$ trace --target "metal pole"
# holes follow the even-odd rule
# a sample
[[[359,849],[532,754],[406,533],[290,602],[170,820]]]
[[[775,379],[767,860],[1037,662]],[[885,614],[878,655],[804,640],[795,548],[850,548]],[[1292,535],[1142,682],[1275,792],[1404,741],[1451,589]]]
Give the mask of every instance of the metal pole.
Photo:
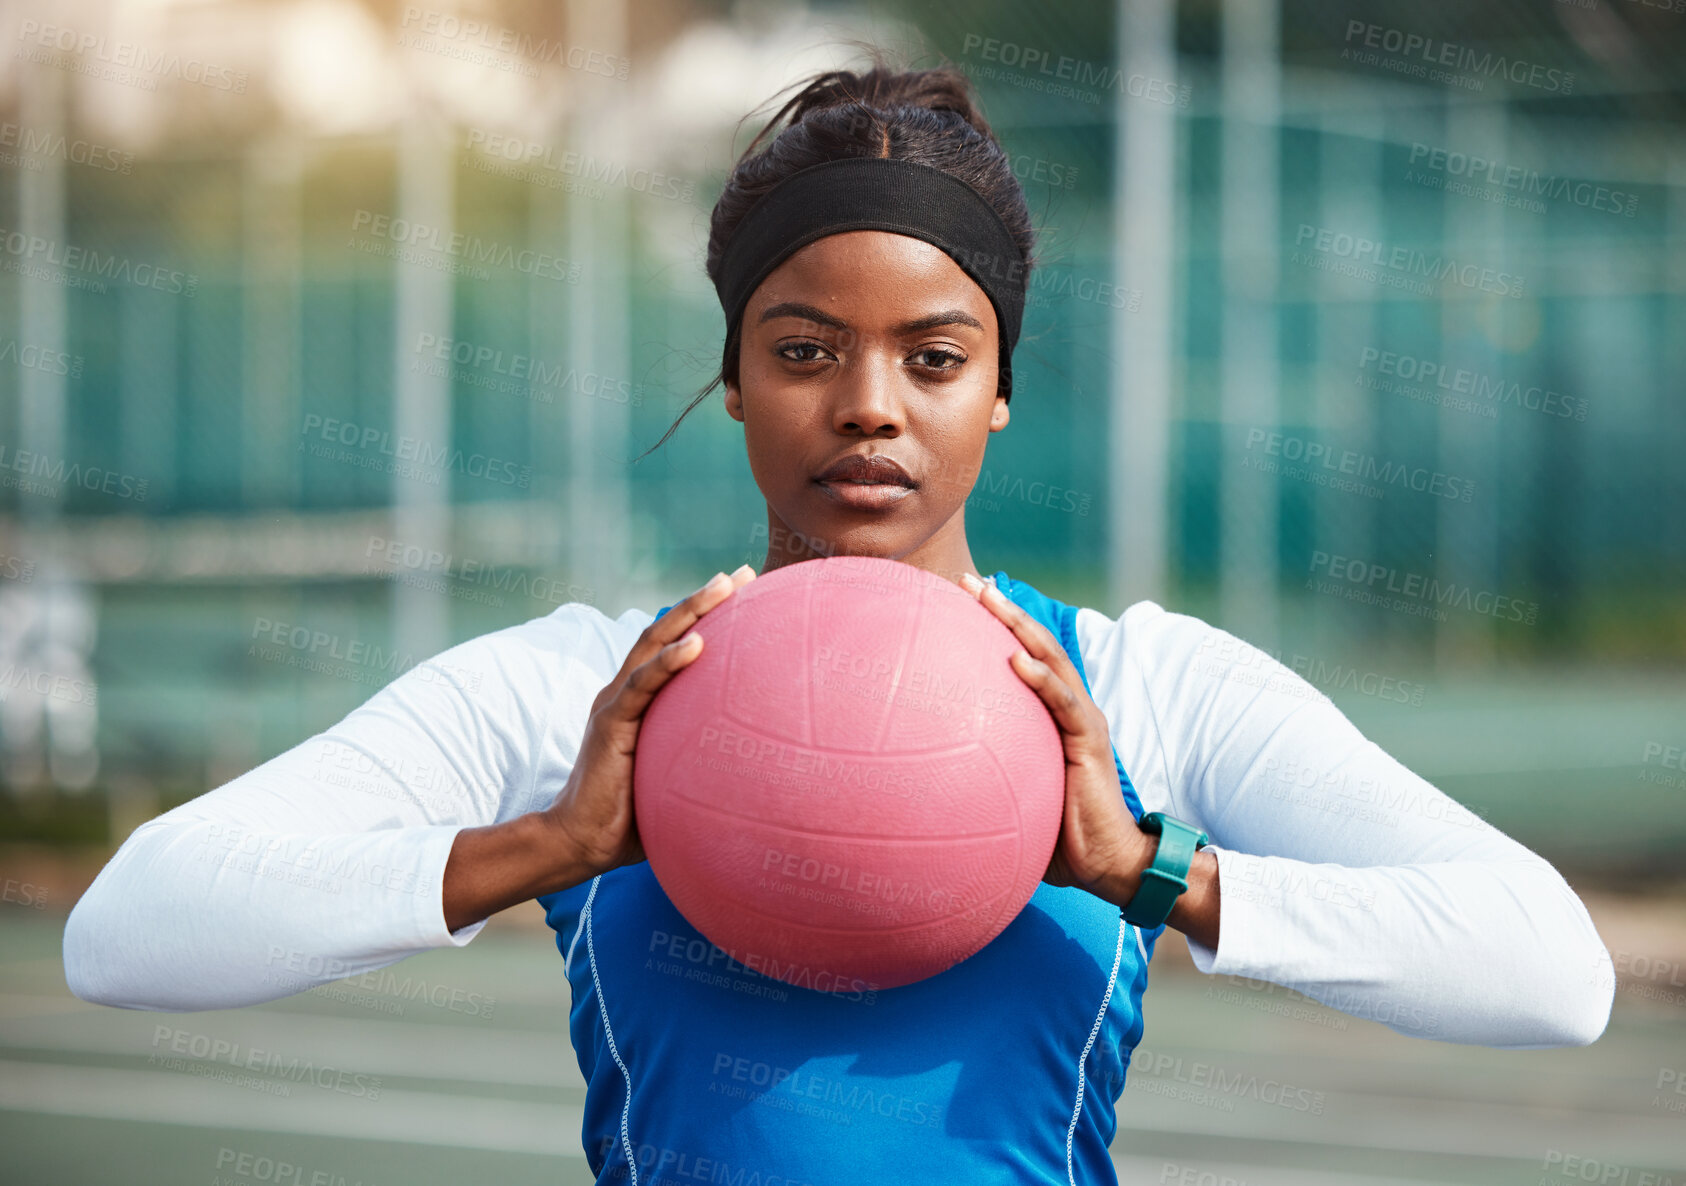
[[[626,405],[585,395],[582,390],[569,395],[570,463],[566,512],[569,526],[568,565],[570,578],[597,589],[598,605],[612,617],[621,613],[628,580],[630,515],[630,430]],[[627,382],[631,369],[628,343],[630,244],[627,193],[612,190],[600,199],[573,196],[567,204],[568,259],[580,261],[582,280],[570,287],[567,329],[568,363],[583,373]],[[573,80],[581,100],[574,108],[569,143],[593,162],[616,159],[627,151],[628,96],[615,80],[588,75]],[[569,0],[567,17],[570,39],[616,57],[623,56],[627,33],[623,0]]]
[[[1222,67],[1223,95],[1221,201],[1221,246],[1223,274],[1222,351],[1220,404],[1221,456],[1219,624],[1267,651],[1275,647],[1279,631],[1278,476],[1255,467],[1245,444],[1250,429],[1274,430],[1280,422],[1277,339],[1280,74],[1278,56],[1280,15],[1277,0],[1225,0],[1223,11]]]
[[[1324,271],[1317,276],[1319,299],[1315,307],[1316,346],[1311,355],[1321,367],[1313,379],[1313,422],[1319,432],[1337,434],[1352,450],[1375,453],[1379,400],[1395,398],[1359,388],[1357,366],[1365,348],[1380,348],[1376,293],[1351,300],[1345,278]],[[1382,118],[1368,106],[1364,93],[1344,87],[1326,93],[1320,114],[1320,225],[1355,229],[1379,227],[1381,216],[1379,173],[1386,129]],[[1315,499],[1310,547],[1377,559],[1379,505],[1375,501],[1354,495],[1323,494]],[[1317,655],[1333,655],[1345,641],[1336,634],[1341,615],[1330,613],[1326,597],[1312,595],[1307,630],[1315,640]],[[1310,576],[1308,555],[1295,575],[1302,580]]]
[[[1499,551],[1498,481],[1501,446],[1498,421],[1442,408],[1437,417],[1436,470],[1476,483],[1472,502],[1438,498],[1435,557],[1437,579],[1493,594],[1505,591],[1496,589]],[[1442,357],[1455,353],[1461,364],[1486,375],[1505,368],[1491,339],[1510,307],[1480,309],[1483,302],[1517,304],[1513,299],[1453,287],[1440,293]],[[1500,204],[1443,191],[1445,256],[1509,272],[1504,260],[1505,210]],[[1506,111],[1503,103],[1457,99],[1447,104],[1446,144],[1495,160],[1506,159]],[[1445,622],[1434,625],[1436,667],[1490,661],[1495,643],[1492,617],[1451,610]],[[1490,333],[1470,332],[1479,326],[1484,314],[1494,320]]]
[[[412,368],[414,346],[421,332],[450,337],[453,318],[452,280],[447,271],[394,262],[393,440],[418,439],[426,450],[449,457],[451,449],[451,390],[449,373],[429,374],[426,368]],[[439,240],[447,241],[454,227],[454,147],[440,117],[416,100],[400,125],[397,170],[397,216],[413,224],[439,228]],[[439,476],[436,485],[400,468],[393,473],[392,492],[395,537],[406,545],[450,553],[452,468],[445,465],[429,468]],[[433,591],[400,581],[392,585],[395,651],[419,662],[449,645],[448,601]]]
[[[1176,183],[1176,117],[1171,106],[1130,97],[1126,86],[1115,94],[1113,196],[1113,274],[1119,289],[1143,292],[1139,310],[1113,309],[1109,431],[1108,586],[1111,606],[1116,613],[1138,600],[1165,600],[1168,584],[1168,485],[1174,337],[1174,247]],[[1174,0],[1118,0],[1118,66],[1126,78],[1140,76],[1172,82],[1175,77]]]
[[[298,377],[299,305],[302,282],[302,219],[300,147],[288,137],[280,135],[255,141],[246,155],[243,177],[244,358],[244,455],[242,465],[243,498],[248,508],[285,507],[297,496],[301,465],[299,452],[278,446],[298,432],[300,405]]]

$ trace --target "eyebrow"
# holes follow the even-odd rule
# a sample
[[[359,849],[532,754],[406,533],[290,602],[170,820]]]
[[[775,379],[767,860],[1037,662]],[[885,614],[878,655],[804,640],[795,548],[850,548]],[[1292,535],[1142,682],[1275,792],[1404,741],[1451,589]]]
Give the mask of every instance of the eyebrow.
[[[935,312],[891,327],[891,332],[899,336],[948,325],[967,325],[981,330],[985,328],[978,319],[960,309],[951,309]],[[798,302],[783,302],[767,307],[758,320],[758,324],[780,317],[797,317],[838,330],[849,328],[846,322],[814,306]]]

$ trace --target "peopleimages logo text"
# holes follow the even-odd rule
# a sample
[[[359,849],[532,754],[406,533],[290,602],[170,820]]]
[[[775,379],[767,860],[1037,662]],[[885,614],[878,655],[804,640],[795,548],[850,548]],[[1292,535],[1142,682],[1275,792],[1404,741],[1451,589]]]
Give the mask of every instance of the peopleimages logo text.
[[[102,254],[99,250],[62,242],[12,229],[0,228],[0,251],[27,263],[48,263],[67,273],[82,273],[91,276],[190,297],[197,295],[198,275],[144,261],[139,263],[115,254]]]
[[[361,231],[394,244],[407,245],[425,249],[474,264],[488,264],[512,269],[538,278],[557,279],[573,283],[581,278],[580,262],[530,249],[516,250],[514,246],[463,232],[446,233],[440,228],[359,208],[353,215],[352,232]],[[355,238],[350,245],[356,246]]]
[[[623,188],[661,198],[689,202],[695,195],[695,183],[663,172],[611,159],[602,159],[574,150],[559,149],[538,141],[529,141],[510,135],[476,128],[469,131],[466,145],[478,155],[523,168],[509,174],[519,180],[536,180],[551,174],[605,187]]]
[[[1394,595],[1428,604],[1467,609],[1478,614],[1535,625],[1540,607],[1537,603],[1524,601],[1466,585],[1367,561],[1317,550],[1313,552],[1310,568],[1311,573],[1326,572],[1332,581],[1343,581],[1372,595]]]
[[[1409,156],[1409,165],[1480,183],[1517,191],[1523,197],[1559,200],[1593,210],[1630,218],[1635,216],[1638,196],[1591,182],[1551,175],[1471,154],[1414,141]]]
[[[133,42],[109,39],[105,36],[26,18],[20,25],[18,39],[25,47],[83,56],[106,65],[131,70],[150,81],[160,78],[168,78],[237,94],[246,92],[248,72],[167,51],[157,51]]]
[[[435,471],[451,470],[469,476],[527,489],[531,484],[531,466],[516,466],[513,461],[434,444],[406,434],[397,435],[379,428],[310,413],[305,416],[301,436],[316,435],[323,441],[348,447],[366,454],[373,446],[375,453],[396,463],[408,462]]]
[[[1384,486],[1395,486],[1467,503],[1472,500],[1476,486],[1474,480],[1419,466],[1410,466],[1370,454],[1344,449],[1336,449],[1323,442],[1255,427],[1248,430],[1245,447],[1250,453],[1258,445],[1268,457],[1278,457],[1310,467],[1317,466],[1332,474],[1348,475]]]
[[[1302,223],[1297,228],[1295,243],[1297,247],[1310,246],[1313,250],[1405,275],[1416,275],[1502,296],[1521,297],[1525,284],[1521,277],[1477,264],[1397,245],[1392,247],[1366,237]]]
[[[0,123],[0,147],[16,149],[27,157],[36,158],[49,157],[100,170],[131,174],[134,154],[82,139],[70,140],[61,132],[8,122]]]
[[[1124,93],[1134,98],[1167,106],[1186,108],[1190,105],[1190,87],[1140,74],[1128,74],[1108,64],[1052,54],[1048,50],[969,33],[963,39],[961,56],[999,64],[1026,75],[1108,91]]]
[[[73,463],[35,451],[18,449],[0,441],[0,485],[20,485],[28,479],[37,479],[27,485],[35,493],[50,493],[53,487],[72,486],[121,498],[142,501],[147,497],[149,485],[147,480],[95,466]],[[13,479],[3,471],[24,475],[25,479]]]
[[[457,42],[464,46],[480,48],[504,55],[514,55],[538,64],[548,64],[621,80],[629,78],[630,59],[600,50],[533,35],[471,18],[465,19],[453,12],[406,5],[400,23],[400,44],[415,44],[416,48],[430,49],[434,47],[407,41],[405,30],[412,39],[419,32],[444,43]]]
[[[1393,385],[1384,380],[1363,383],[1365,371],[1374,369],[1381,375],[1437,389],[1441,392],[1474,396],[1489,403],[1472,407],[1510,404],[1545,414],[1586,421],[1588,407],[1587,400],[1534,385],[1524,386],[1518,382],[1464,368],[1450,367],[1444,363],[1366,346],[1361,349],[1359,363],[1361,384],[1391,390]],[[1409,394],[1412,388],[1402,387],[1403,392]]]
[[[1566,95],[1572,92],[1575,78],[1574,74],[1527,61],[1378,24],[1354,19],[1347,23],[1345,40],[1349,48],[1356,43],[1366,48],[1408,59],[1417,58],[1426,67],[1444,67],[1490,78],[1503,77],[1514,83]]]

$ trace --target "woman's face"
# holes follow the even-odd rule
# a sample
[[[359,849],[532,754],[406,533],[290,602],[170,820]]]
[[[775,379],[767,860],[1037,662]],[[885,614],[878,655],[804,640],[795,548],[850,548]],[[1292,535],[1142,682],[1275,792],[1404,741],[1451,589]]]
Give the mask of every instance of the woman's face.
[[[900,559],[932,569],[971,569],[965,543],[963,507],[979,473],[989,435],[1008,425],[1008,401],[997,396],[999,327],[988,296],[945,252],[923,240],[878,230],[829,234],[791,255],[754,291],[742,317],[737,381],[726,383],[726,408],[744,427],[749,463],[769,507],[770,531],[786,530],[783,541],[770,533],[768,568],[821,555],[869,555]],[[869,471],[826,475],[841,460],[872,456]]]

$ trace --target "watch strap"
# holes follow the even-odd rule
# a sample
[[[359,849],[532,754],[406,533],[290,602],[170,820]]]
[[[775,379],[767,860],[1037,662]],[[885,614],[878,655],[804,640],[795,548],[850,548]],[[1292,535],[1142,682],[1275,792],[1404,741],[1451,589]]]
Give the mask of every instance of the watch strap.
[[[1160,837],[1153,860],[1143,872],[1138,890],[1121,912],[1124,920],[1142,929],[1152,929],[1164,924],[1179,897],[1187,888],[1187,874],[1195,852],[1209,842],[1205,832],[1164,813],[1152,812],[1144,815],[1139,822],[1143,830]]]

